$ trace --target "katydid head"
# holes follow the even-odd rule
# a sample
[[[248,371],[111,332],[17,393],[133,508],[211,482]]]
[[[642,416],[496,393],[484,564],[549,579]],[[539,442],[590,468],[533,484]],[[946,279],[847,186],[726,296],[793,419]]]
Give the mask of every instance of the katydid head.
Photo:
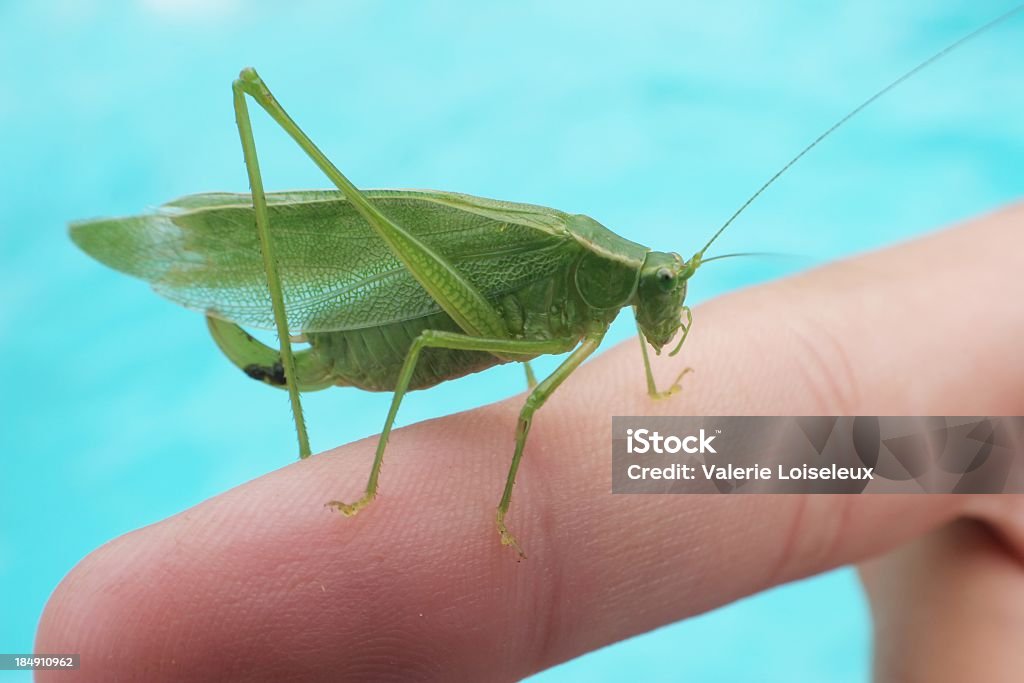
[[[636,319],[647,341],[659,354],[662,347],[668,344],[682,328],[681,312],[687,289],[687,280],[700,264],[700,254],[685,263],[679,254],[652,251],[647,254],[641,269],[637,292],[637,302],[635,308]]]
[[[669,343],[680,330],[685,333],[687,323],[683,321],[683,317],[689,318],[689,311],[684,307],[688,279],[703,265],[712,261],[738,257],[769,256],[774,254],[762,252],[730,253],[703,258],[710,241],[702,250],[696,253],[685,263],[677,253],[648,252],[640,273],[635,310],[636,319],[646,340],[660,354],[661,348]],[[685,338],[684,334],[669,355],[674,356],[679,352]]]

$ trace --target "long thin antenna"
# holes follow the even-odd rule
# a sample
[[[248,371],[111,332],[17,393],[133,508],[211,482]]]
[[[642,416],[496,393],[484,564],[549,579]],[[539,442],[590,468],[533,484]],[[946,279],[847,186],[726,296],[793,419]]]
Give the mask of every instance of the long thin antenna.
[[[702,265],[714,261],[724,259],[740,257],[761,257],[784,256],[786,254],[782,254],[770,252],[737,252],[718,255],[713,257],[701,260]]]
[[[905,73],[874,94],[826,130],[788,162],[743,203],[718,230],[699,253],[701,257],[710,246],[739,215],[782,175],[807,153],[844,124],[878,99],[911,77],[972,39],[1005,21],[1024,9],[1024,4],[1020,4],[954,42]]]

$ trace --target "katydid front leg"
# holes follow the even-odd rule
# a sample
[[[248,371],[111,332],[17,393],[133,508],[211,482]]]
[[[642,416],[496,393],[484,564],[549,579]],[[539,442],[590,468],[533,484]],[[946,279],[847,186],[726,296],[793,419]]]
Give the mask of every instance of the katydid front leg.
[[[638,322],[637,329],[645,372],[648,393],[650,397],[657,400],[668,398],[677,393],[681,390],[680,382],[685,375],[694,370],[690,367],[684,368],[678,375],[667,391],[658,391],[650,362],[647,347],[647,341]],[[673,356],[678,353],[686,339],[692,324],[692,312],[689,306],[683,306],[682,311],[687,319],[685,323],[681,321],[680,326],[683,335],[677,345],[669,355]]]

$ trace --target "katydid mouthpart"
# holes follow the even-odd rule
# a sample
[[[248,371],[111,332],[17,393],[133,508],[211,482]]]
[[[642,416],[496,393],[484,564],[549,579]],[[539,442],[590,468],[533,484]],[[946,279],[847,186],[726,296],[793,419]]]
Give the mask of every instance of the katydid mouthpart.
[[[182,197],[141,216],[73,222],[70,236],[82,250],[110,267],[150,282],[158,294],[205,314],[210,333],[223,353],[251,378],[288,391],[302,458],[311,455],[299,393],[340,385],[394,393],[363,496],[354,502],[332,501],[326,504],[350,517],[373,501],[388,439],[404,394],[508,362],[524,362],[530,391],[518,418],[513,457],[495,518],[502,543],[525,555],[504,523],[534,413],[598,346],[621,309],[632,307],[640,339],[648,391],[656,399],[676,393],[688,368],[664,391],[656,388],[646,346],[659,352],[675,340],[671,355],[678,353],[692,326],[692,314],[685,302],[688,281],[706,262],[729,255],[704,258],[711,245],[760,194],[817,144],[874,101],[939,58],[1023,9],[1020,5],[940,51],[870,97],[810,143],[757,190],[690,258],[655,250],[621,237],[589,217],[544,207],[439,191],[359,190],[331,162],[283,109],[254,69],[246,67],[232,86],[236,119],[251,190],[250,194],[206,193]],[[248,99],[259,105],[324,173],[336,189],[265,193],[248,111]],[[553,373],[537,383],[527,362],[541,355],[571,352]],[[240,325],[276,330],[281,347],[275,350],[252,337]],[[309,344],[301,351],[292,350],[292,331]]]

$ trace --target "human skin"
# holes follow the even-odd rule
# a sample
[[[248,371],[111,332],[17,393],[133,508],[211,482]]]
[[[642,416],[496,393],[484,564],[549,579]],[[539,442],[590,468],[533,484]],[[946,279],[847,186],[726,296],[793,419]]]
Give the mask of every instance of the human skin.
[[[623,414],[800,415],[1024,415],[1024,284],[1024,203],[913,242],[720,298],[698,308],[683,354],[654,360],[662,383],[690,365],[683,392],[661,402],[648,399],[637,342],[623,343],[580,368],[537,414],[516,487],[508,523],[529,556],[523,561],[498,541],[493,512],[506,475],[521,397],[397,430],[389,445],[378,498],[355,518],[345,519],[321,503],[358,497],[373,458],[373,437],[290,465],[100,547],[74,568],[53,593],[40,622],[36,652],[81,652],[79,672],[39,672],[38,680],[513,680],[616,641],[693,615],[778,584],[861,560],[880,635],[875,672],[881,680],[1017,680],[1024,663],[1024,496],[862,495],[636,495],[610,495],[610,416]]]

